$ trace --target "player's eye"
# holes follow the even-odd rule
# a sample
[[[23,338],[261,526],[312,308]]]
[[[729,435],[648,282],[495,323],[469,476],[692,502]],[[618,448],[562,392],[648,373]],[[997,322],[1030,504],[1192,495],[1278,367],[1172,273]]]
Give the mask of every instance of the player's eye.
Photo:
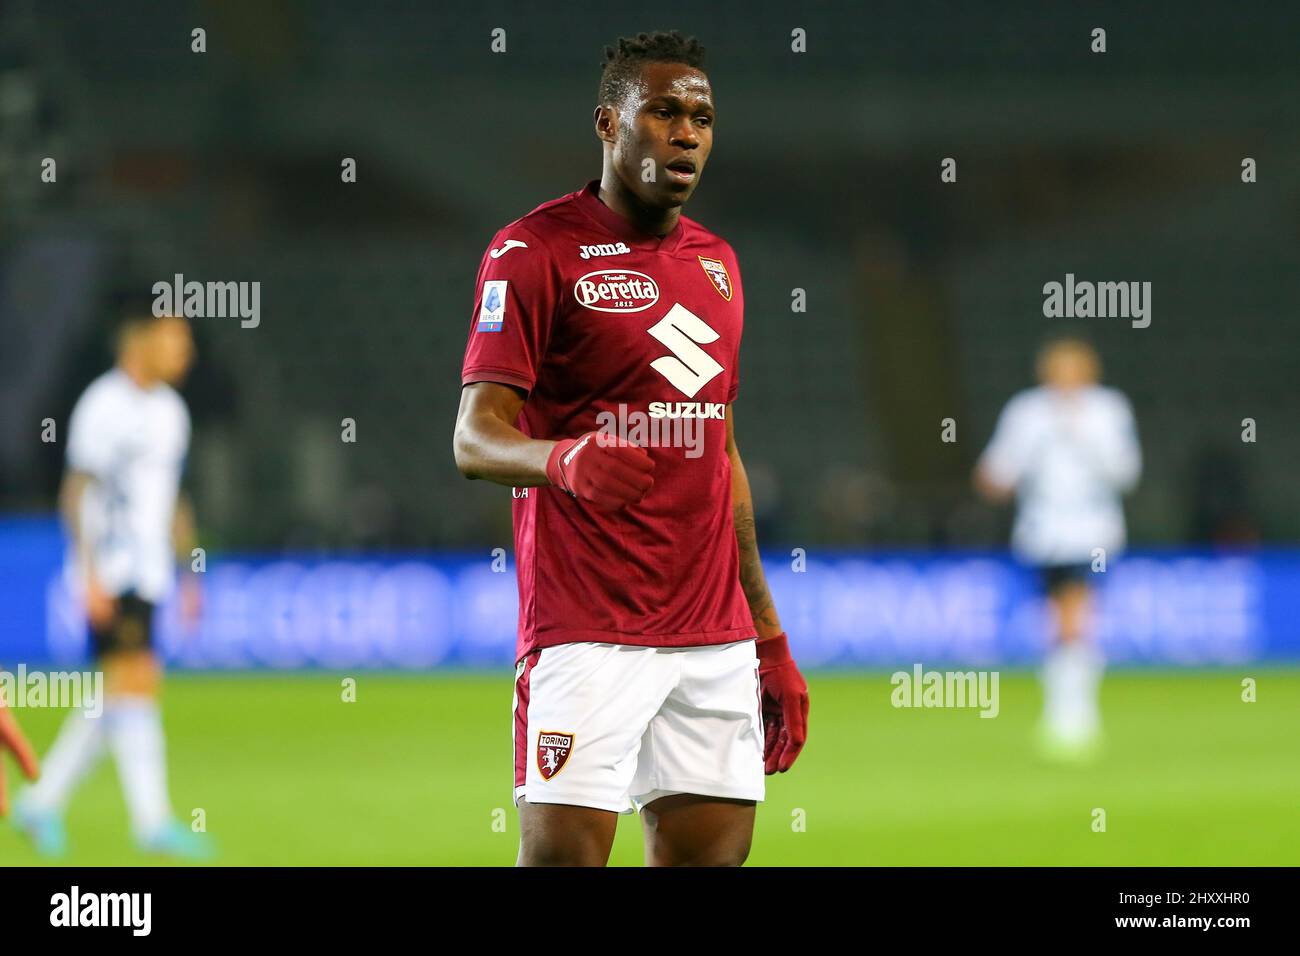
[[[658,108],[652,111],[654,115],[664,119],[671,119],[671,112],[665,108]]]
[[[698,116],[695,121],[699,125],[706,127],[712,126],[712,118],[707,116]]]

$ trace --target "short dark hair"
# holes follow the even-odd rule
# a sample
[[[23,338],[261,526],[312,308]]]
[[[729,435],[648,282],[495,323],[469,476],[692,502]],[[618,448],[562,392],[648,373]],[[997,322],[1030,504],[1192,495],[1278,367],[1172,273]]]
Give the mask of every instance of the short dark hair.
[[[598,91],[598,105],[608,105],[621,101],[639,79],[641,69],[646,63],[655,62],[680,63],[699,70],[704,70],[705,48],[695,37],[685,37],[677,30],[638,33],[635,37],[619,37],[615,46],[607,46]]]

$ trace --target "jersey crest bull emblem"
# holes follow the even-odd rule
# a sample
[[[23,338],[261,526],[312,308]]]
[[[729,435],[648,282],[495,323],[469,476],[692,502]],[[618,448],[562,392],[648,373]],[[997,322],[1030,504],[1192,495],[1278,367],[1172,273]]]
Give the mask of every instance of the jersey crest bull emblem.
[[[732,284],[726,266],[720,260],[697,256],[703,269],[712,281],[716,289],[723,298],[729,302],[732,298]]]
[[[537,766],[544,780],[548,780],[560,772],[566,763],[572,751],[574,735],[554,732],[541,732],[538,737],[537,750]]]

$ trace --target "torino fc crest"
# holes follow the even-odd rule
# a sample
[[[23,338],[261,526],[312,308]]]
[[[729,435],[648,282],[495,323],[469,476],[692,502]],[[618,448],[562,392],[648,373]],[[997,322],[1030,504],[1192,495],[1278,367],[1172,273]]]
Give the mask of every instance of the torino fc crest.
[[[538,737],[537,750],[537,766],[544,780],[548,780],[558,773],[564,766],[572,750],[573,735],[553,732],[541,732]]]
[[[701,256],[697,256],[703,268],[713,282],[720,295],[729,302],[732,298],[732,286],[729,274],[724,263],[717,259],[708,258]]]

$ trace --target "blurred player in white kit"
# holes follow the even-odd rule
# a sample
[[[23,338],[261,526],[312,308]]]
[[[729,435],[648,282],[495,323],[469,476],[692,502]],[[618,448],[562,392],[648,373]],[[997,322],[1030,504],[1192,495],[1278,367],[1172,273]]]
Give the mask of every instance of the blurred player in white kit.
[[[117,364],[90,384],[75,405],[69,421],[65,473],[59,501],[68,538],[67,577],[84,602],[96,667],[104,672],[106,702],[101,717],[80,710],[70,713],[44,762],[43,777],[15,803],[15,821],[42,855],[60,856],[68,849],[62,816],[73,791],[107,748],[115,758],[135,841],[144,851],[182,858],[201,858],[211,853],[208,841],[173,816],[167,786],[164,736],[158,699],[163,668],[154,646],[154,611],[175,589],[177,561],[189,562],[194,539],[193,514],[179,487],[190,438],[190,416],[175,387],[184,379],[194,359],[194,342],[186,318],[153,315],[146,299],[127,308],[117,335]],[[182,612],[192,624],[200,606],[197,584],[187,570],[180,595]]]
[[[1104,659],[1092,640],[1090,621],[1093,565],[1100,548],[1109,563],[1125,548],[1126,534],[1121,495],[1134,487],[1141,471],[1141,456],[1131,404],[1120,391],[1100,385],[1100,359],[1090,344],[1074,336],[1051,339],[1038,354],[1037,371],[1040,385],[1014,395],[1000,414],[993,436],[976,465],[975,486],[983,496],[994,502],[1017,500],[1011,547],[1019,559],[1039,569],[1052,611],[1054,635],[1043,670],[1044,710],[1040,741],[1050,755],[1066,758],[1087,757],[1100,742],[1099,688]]]

